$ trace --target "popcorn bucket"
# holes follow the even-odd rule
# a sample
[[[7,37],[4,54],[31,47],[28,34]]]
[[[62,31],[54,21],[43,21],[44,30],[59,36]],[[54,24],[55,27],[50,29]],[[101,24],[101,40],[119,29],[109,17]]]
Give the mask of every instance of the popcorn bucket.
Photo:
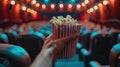
[[[76,35],[74,34],[79,34],[80,26],[81,25],[72,25],[68,24],[64,25],[58,25],[52,24],[53,36],[54,39],[58,39],[66,37]],[[77,38],[73,40],[74,39],[69,40],[64,44],[64,48],[62,49],[61,50],[57,57],[57,59],[68,58],[70,58],[74,56],[76,48],[76,45],[79,37],[77,37]]]

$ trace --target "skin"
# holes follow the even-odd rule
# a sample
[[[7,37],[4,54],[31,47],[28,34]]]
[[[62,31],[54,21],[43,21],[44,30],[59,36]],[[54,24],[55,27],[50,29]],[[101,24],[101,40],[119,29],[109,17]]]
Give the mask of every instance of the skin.
[[[78,37],[79,35],[80,34],[76,34],[76,35],[63,38],[59,39],[52,39],[52,34],[46,38],[45,37],[45,41],[41,51],[38,55],[35,60],[30,67],[52,67],[53,61],[52,61],[57,53],[60,53],[58,52],[64,48],[64,45],[63,45],[66,41],[74,39]]]

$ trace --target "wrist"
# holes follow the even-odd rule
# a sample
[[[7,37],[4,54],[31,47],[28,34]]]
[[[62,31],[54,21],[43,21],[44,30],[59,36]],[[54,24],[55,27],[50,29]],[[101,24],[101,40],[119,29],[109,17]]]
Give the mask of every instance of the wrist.
[[[47,50],[44,50],[40,52],[41,55],[47,57],[45,56],[49,57],[47,56],[51,57],[51,52]]]

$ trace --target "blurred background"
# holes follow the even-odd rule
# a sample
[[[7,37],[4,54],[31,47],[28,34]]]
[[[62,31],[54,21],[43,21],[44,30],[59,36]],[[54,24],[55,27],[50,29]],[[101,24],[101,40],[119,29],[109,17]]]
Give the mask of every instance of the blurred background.
[[[56,59],[53,64],[54,67],[63,67],[61,66],[70,67],[120,67],[120,0],[0,0],[0,67],[29,67],[31,63],[32,63],[38,54],[40,52],[44,42],[44,38],[48,36],[52,33],[52,27],[50,23],[49,22],[52,17],[55,16],[55,17],[60,16],[66,17],[66,15],[71,15],[73,18],[78,20],[78,21],[81,25],[81,27],[79,31],[80,32],[79,39],[76,45],[76,51],[73,57],[69,58],[60,59]],[[71,50],[70,50],[68,51],[73,51]],[[15,63],[17,62],[18,64]]]

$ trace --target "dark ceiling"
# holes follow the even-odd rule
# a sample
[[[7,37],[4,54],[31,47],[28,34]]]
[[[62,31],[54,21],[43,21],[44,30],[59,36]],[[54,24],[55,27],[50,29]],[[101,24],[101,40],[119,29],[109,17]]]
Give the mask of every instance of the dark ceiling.
[[[80,3],[86,0],[37,0],[41,3],[49,4],[53,3],[57,4],[61,2],[65,4],[69,4],[69,3],[73,4]],[[95,2],[98,2],[102,0],[100,0],[95,0]]]
[[[83,2],[85,0],[39,0],[40,3],[50,4],[53,3],[57,4],[61,2],[65,4],[71,3],[72,4]]]

